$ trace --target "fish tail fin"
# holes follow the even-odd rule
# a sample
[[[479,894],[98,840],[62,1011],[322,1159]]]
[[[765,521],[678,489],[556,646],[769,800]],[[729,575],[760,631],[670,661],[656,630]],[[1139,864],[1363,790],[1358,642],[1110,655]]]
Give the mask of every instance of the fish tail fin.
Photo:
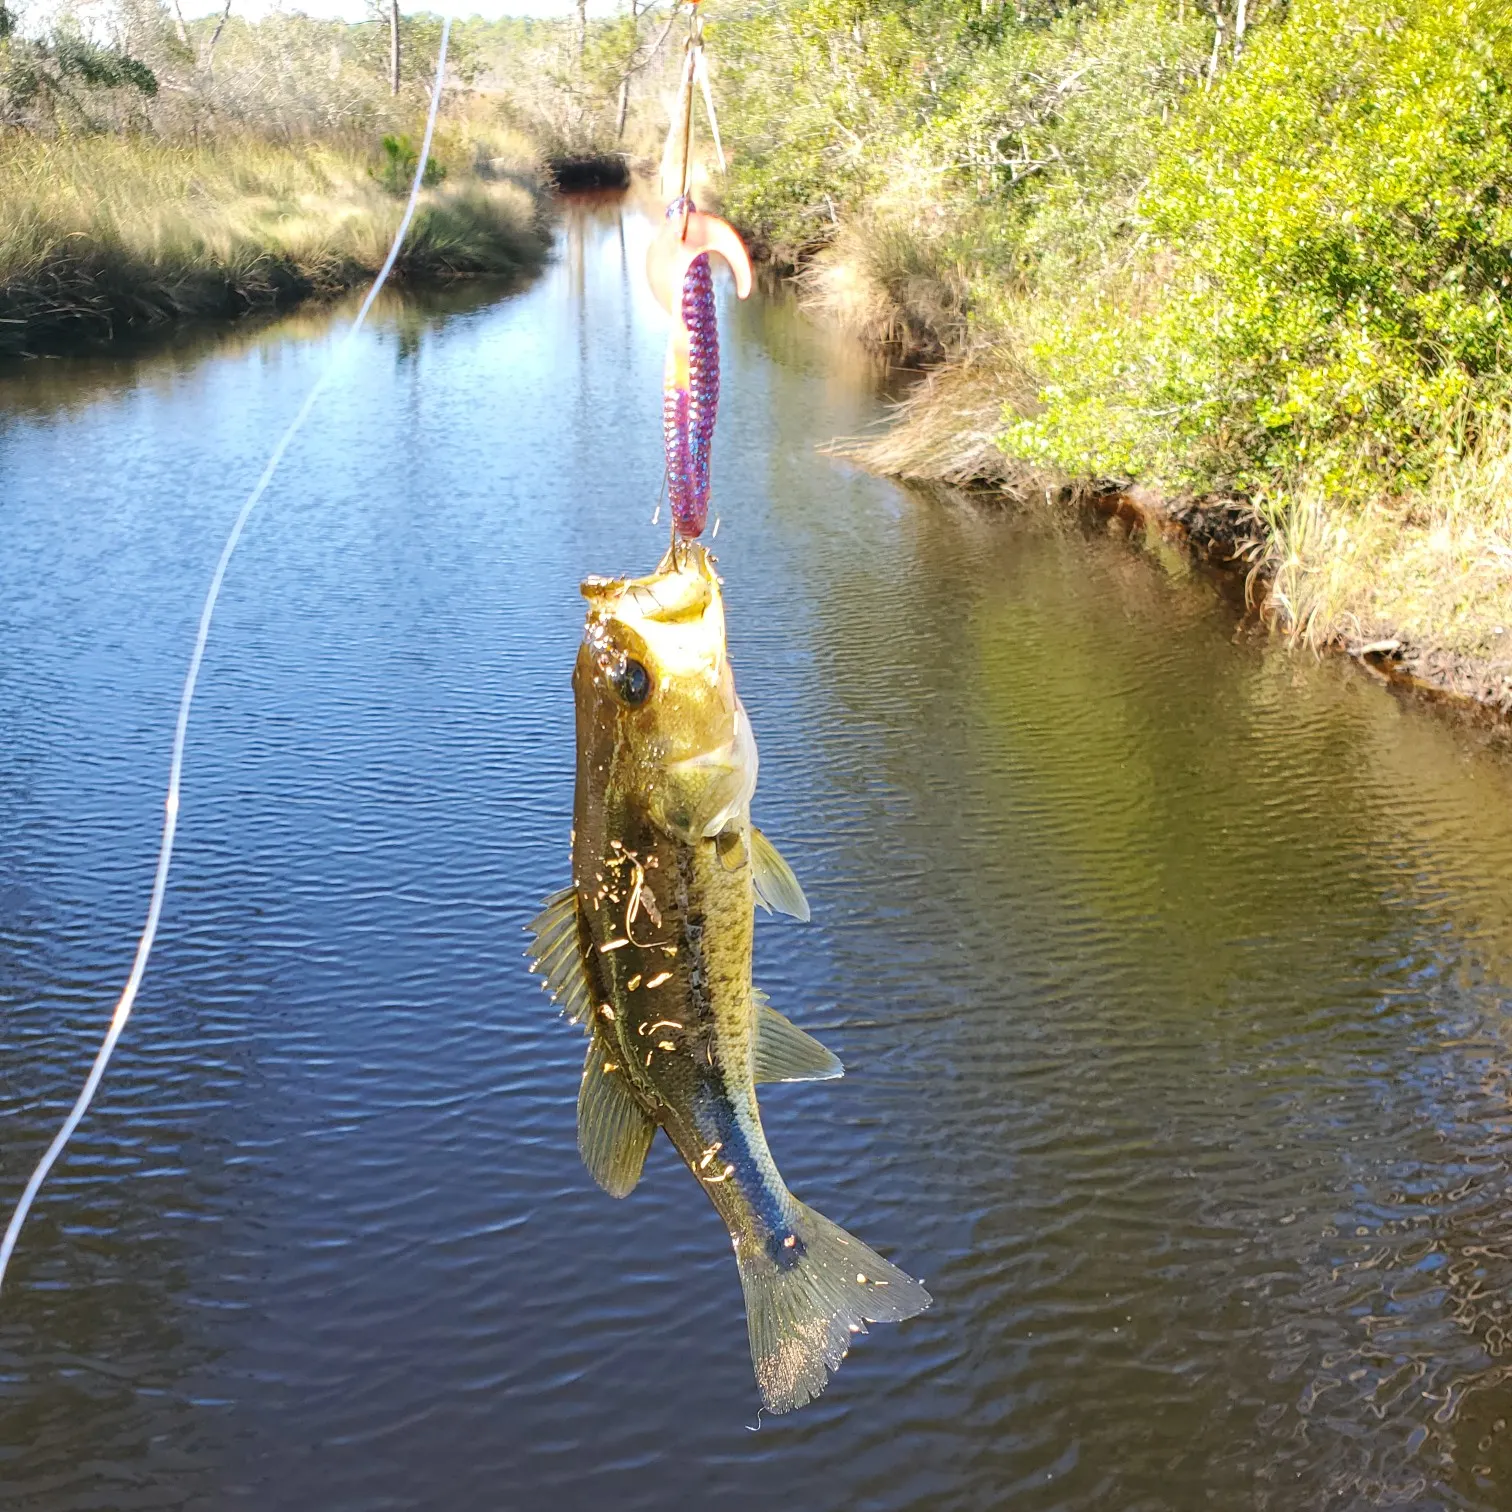
[[[767,1242],[741,1236],[735,1244],[745,1301],[750,1345],[757,1383],[768,1411],[783,1414],[817,1397],[847,1354],[853,1335],[866,1332],[865,1323],[902,1321],[923,1311],[932,1300],[922,1285],[825,1217],[793,1199],[790,1233]]]

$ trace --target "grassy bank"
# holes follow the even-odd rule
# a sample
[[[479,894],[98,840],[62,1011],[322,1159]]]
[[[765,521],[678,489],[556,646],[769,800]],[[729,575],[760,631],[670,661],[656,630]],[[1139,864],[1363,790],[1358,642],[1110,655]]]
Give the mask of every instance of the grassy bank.
[[[0,357],[54,352],[180,319],[225,316],[339,291],[369,278],[381,263],[401,216],[440,37],[440,18],[420,10],[396,18],[397,38],[377,12],[366,22],[327,21],[277,7],[255,21],[225,10],[195,18],[163,0],[104,0],[83,9],[0,0]],[[580,182],[625,178],[629,158],[653,151],[664,110],[659,92],[682,56],[666,11],[641,7],[614,17],[458,21],[451,32],[447,88],[434,157],[440,173],[427,188],[393,276],[398,281],[513,272],[541,261],[547,246],[543,212],[550,165]]]
[[[726,205],[778,255],[797,261],[810,303],[875,340],[889,339],[943,366],[865,459],[896,472],[1026,486],[1142,487],[1189,520],[1244,518],[1277,624],[1315,644],[1373,645],[1436,678],[1512,708],[1512,394],[1505,355],[1512,341],[1512,11],[1499,0],[1048,0],[1005,9],[865,0],[798,0],[728,22],[718,31],[727,137],[738,145]]]
[[[229,315],[341,290],[371,277],[383,259],[402,213],[404,198],[380,183],[380,157],[365,145],[275,143],[239,136],[197,145],[110,134],[55,138],[10,135],[0,156],[0,355],[49,352],[179,319]],[[442,145],[447,177],[426,192],[394,275],[401,280],[512,273],[540,261],[545,248],[537,164],[529,144],[509,133],[455,133]]]

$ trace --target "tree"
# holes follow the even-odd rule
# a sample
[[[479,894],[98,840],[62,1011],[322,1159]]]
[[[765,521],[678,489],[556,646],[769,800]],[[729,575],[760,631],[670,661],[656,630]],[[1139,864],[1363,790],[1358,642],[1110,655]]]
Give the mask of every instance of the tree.
[[[635,66],[633,55],[620,80],[617,113],[616,140],[623,140],[627,120],[631,77]],[[635,39],[639,20],[639,0],[631,0],[630,19],[632,42]]]
[[[212,32],[195,61],[195,67],[208,72],[212,71],[214,55],[230,15],[233,0],[224,0],[224,4]],[[179,43],[187,55],[192,55],[193,50],[180,0],[173,0],[174,29]]]
[[[206,45],[199,65],[207,72],[212,71],[214,54],[230,15],[233,0],[226,0],[213,31]]]
[[[33,125],[40,118],[92,129],[100,124],[90,110],[95,96],[108,106],[114,100],[136,105],[158,94],[158,78],[147,65],[123,50],[91,43],[71,30],[59,29],[43,40],[15,36],[14,16],[0,0],[0,124]]]

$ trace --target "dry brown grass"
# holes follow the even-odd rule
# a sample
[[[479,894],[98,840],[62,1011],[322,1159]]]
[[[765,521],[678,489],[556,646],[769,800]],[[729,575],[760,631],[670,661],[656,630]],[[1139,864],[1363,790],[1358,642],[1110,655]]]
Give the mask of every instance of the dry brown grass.
[[[928,257],[929,248],[896,227],[883,224],[863,227],[847,226],[806,265],[799,277],[800,297],[805,310],[877,347],[890,349],[907,360],[921,357],[936,360],[958,347],[966,332],[962,283]]]
[[[937,361],[962,350],[967,335],[967,273],[950,241],[951,220],[944,208],[949,199],[940,168],[916,154],[902,153],[890,165],[890,188],[872,199],[863,214],[853,214],[836,229],[833,239],[810,260],[798,278],[804,308],[873,345],[890,348],[904,358]]]
[[[1425,489],[1406,498],[1346,509],[1333,506],[1318,493],[1304,490],[1272,521],[1274,574],[1270,603],[1289,633],[1314,646],[1337,643],[1353,646],[1394,641],[1476,661],[1512,659],[1512,414],[1502,410],[1484,425],[1476,445],[1446,458]]]
[[[285,144],[238,137],[198,145],[107,135],[49,139],[11,135],[0,152],[0,354],[45,351],[176,318],[228,314],[346,288],[370,275],[382,261],[402,213],[403,200],[375,183],[367,148],[337,144]],[[533,152],[522,139],[480,133],[458,123],[449,129],[447,148],[454,165],[449,179],[426,193],[398,271],[401,278],[510,272],[541,258],[544,242]]]
[[[893,410],[886,429],[875,435],[832,443],[827,450],[875,471],[908,479],[941,481],[954,484],[993,482],[1017,492],[1046,482],[1026,465],[1009,458],[994,442],[1002,428],[1005,405],[1032,403],[1033,389],[1027,375],[1008,359],[1003,349],[995,347],[975,357],[962,359],[929,373]]]

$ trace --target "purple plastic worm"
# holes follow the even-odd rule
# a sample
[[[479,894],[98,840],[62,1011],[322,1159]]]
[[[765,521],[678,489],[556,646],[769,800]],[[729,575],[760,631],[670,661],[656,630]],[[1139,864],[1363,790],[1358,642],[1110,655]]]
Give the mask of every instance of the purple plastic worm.
[[[720,389],[718,338],[712,276],[708,254],[701,254],[691,260],[683,281],[681,315],[688,337],[688,375],[686,388],[670,380],[664,392],[664,429],[669,497],[676,531],[686,540],[698,537],[706,524],[710,497],[710,457]]]
[[[690,499],[691,462],[688,431],[689,393],[687,389],[669,382],[664,391],[664,431],[667,487],[676,532],[684,538],[695,538],[701,531],[704,521],[701,517],[694,521]]]

